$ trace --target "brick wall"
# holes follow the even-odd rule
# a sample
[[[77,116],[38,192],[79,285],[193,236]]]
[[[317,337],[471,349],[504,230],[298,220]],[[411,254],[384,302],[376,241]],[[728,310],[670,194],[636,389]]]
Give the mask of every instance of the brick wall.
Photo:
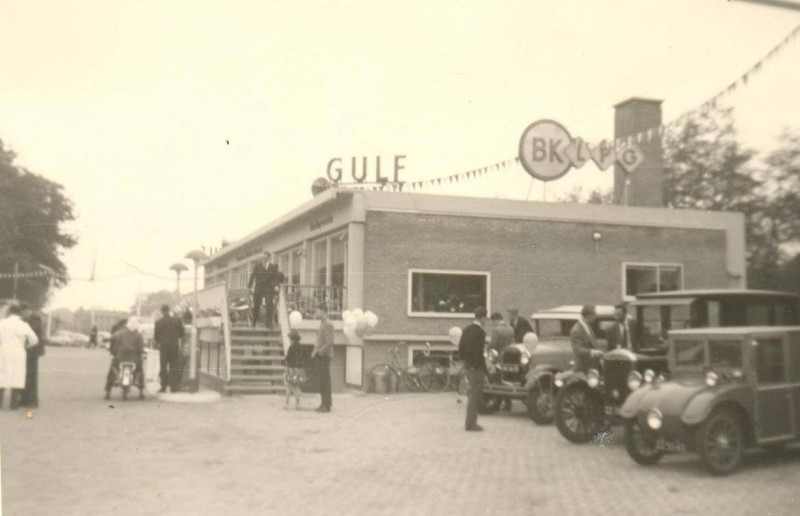
[[[491,311],[517,307],[522,315],[529,316],[533,311],[565,304],[614,304],[622,298],[622,262],[666,262],[683,264],[684,288],[719,288],[728,286],[725,263],[725,232],[720,230],[626,227],[584,223],[513,220],[384,212],[368,212],[367,217],[365,243],[364,307],[380,316],[378,332],[386,334],[447,334],[449,327],[467,325],[468,319],[408,317],[408,269],[413,268],[489,271],[491,275]],[[591,236],[593,231],[600,231],[603,236],[597,253]]]

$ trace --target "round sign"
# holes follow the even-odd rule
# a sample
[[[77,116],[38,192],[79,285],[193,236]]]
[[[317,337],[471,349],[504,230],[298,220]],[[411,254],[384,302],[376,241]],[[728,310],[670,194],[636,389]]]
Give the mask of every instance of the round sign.
[[[319,177],[313,182],[312,187],[312,196],[316,196],[326,190],[331,186],[329,181],[325,178]]]
[[[553,120],[539,120],[526,128],[520,140],[519,151],[520,162],[527,172],[536,179],[547,181],[558,179],[567,173],[571,166],[570,160],[566,153],[571,141],[571,136],[563,126]]]

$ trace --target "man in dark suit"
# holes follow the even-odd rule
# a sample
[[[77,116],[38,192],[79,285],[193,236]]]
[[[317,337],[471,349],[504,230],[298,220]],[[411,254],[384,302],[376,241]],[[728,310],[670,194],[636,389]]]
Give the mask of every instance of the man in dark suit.
[[[185,335],[183,323],[178,317],[172,316],[168,305],[161,306],[162,317],[155,323],[154,332],[154,339],[160,350],[160,373],[161,393],[166,392],[168,386],[173,393],[179,391],[181,380],[181,342]]]
[[[607,334],[609,345],[609,350],[620,348],[632,349],[631,335],[627,315],[627,309],[625,305],[621,303],[615,306],[615,324],[607,330]]]
[[[38,408],[38,364],[39,358],[45,354],[45,340],[43,324],[40,316],[27,304],[22,304],[22,319],[29,325],[36,335],[38,339],[38,344],[32,347],[26,349],[26,378],[24,390],[22,394],[21,405],[30,408]]]
[[[585,371],[596,365],[596,361],[603,355],[602,351],[598,349],[595,335],[592,326],[597,318],[595,305],[585,305],[582,309],[581,314],[581,318],[573,327],[570,333],[572,347],[575,359],[575,364],[576,370]]]
[[[274,307],[276,288],[283,281],[283,276],[278,269],[277,265],[271,262],[271,253],[265,252],[266,264],[259,262],[256,263],[250,277],[247,287],[253,290],[253,316],[252,325],[254,328],[257,324],[260,308],[263,300],[265,306],[266,320],[266,327],[271,328],[274,322]]]
[[[463,329],[459,344],[459,355],[466,368],[469,386],[468,400],[466,410],[466,419],[465,430],[470,431],[480,431],[484,429],[477,424],[477,417],[483,394],[484,379],[486,372],[486,365],[484,355],[486,340],[486,334],[484,329],[487,319],[487,309],[479,306],[474,312],[475,320],[468,326]]]
[[[522,343],[525,335],[529,332],[534,332],[528,320],[523,317],[519,317],[519,311],[515,308],[507,310],[510,327],[514,330],[514,343]]]

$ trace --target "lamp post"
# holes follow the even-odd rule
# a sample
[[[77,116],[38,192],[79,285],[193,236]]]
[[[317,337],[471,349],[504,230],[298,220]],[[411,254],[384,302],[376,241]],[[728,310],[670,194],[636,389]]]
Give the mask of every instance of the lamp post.
[[[197,342],[199,335],[197,323],[199,308],[199,301],[197,285],[198,273],[198,269],[201,263],[205,261],[209,258],[203,250],[197,249],[188,252],[185,258],[193,260],[194,265],[194,304],[192,317],[193,333],[193,337],[190,343],[190,359],[189,364],[190,366],[189,377],[192,382],[192,389],[197,391],[196,372],[196,356]]]
[[[180,262],[175,262],[177,263],[172,264],[169,268],[176,273],[176,288],[178,301],[179,303],[181,299],[180,288],[180,279],[181,273],[189,269],[184,264]]]

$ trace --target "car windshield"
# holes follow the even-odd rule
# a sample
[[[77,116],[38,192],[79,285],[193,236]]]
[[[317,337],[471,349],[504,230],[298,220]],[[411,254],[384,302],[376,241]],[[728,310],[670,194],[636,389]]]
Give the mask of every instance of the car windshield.
[[[741,342],[737,340],[722,340],[718,341],[709,341],[709,360],[711,368],[738,368],[742,367],[742,349]]]
[[[673,345],[676,365],[688,366],[697,365],[703,365],[704,361],[704,354],[705,342],[703,341],[691,340],[674,340]]]

